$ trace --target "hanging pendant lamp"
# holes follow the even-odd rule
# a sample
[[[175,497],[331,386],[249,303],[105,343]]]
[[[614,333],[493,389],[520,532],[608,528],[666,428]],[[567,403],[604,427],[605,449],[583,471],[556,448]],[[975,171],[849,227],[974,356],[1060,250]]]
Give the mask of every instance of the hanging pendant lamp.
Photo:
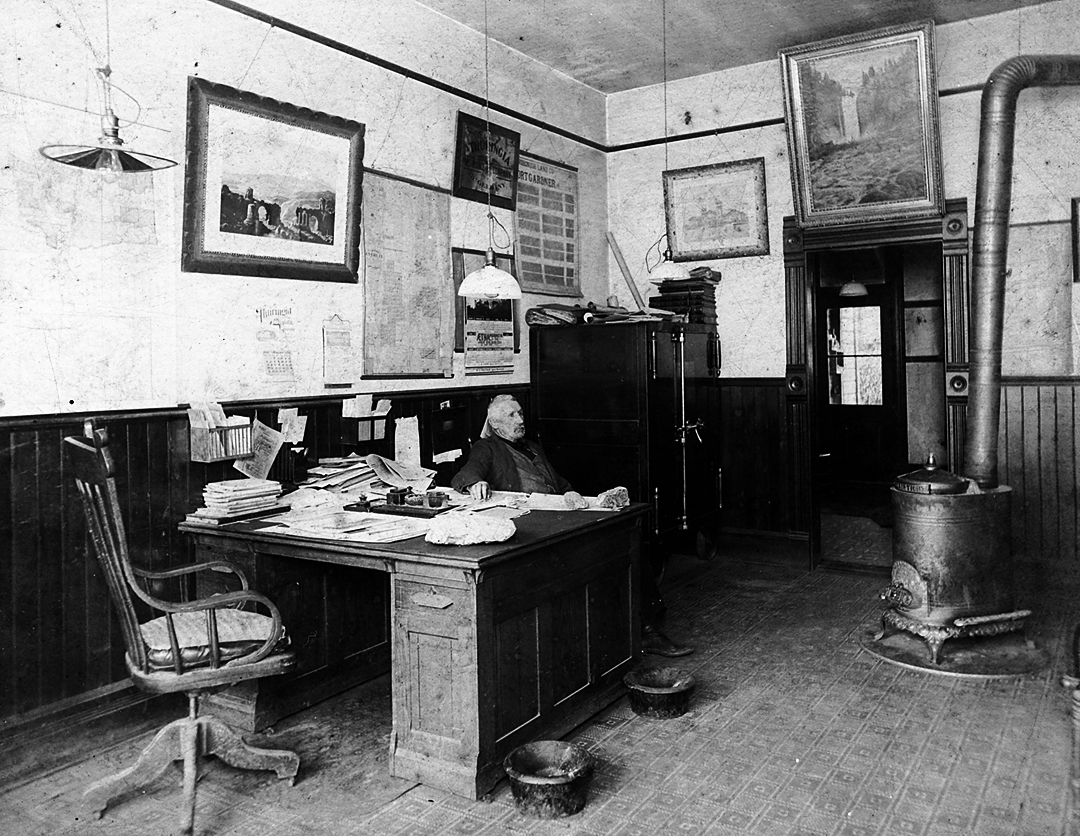
[[[655,282],[674,280],[685,280],[690,278],[690,273],[688,268],[684,265],[672,261],[670,251],[665,251],[662,260],[651,270],[649,275],[650,281]]]
[[[119,120],[112,108],[111,57],[109,6],[107,0],[105,4],[106,22],[106,65],[95,70],[102,87],[103,109],[101,120],[102,134],[95,143],[63,144],[47,144],[39,147],[39,153],[52,161],[80,168],[119,174],[144,172],[166,169],[177,165],[176,161],[127,147],[119,135]]]
[[[520,286],[513,275],[495,266],[494,235],[494,227],[497,222],[491,208],[491,191],[492,187],[490,117],[489,109],[488,8],[487,0],[484,2],[484,35],[485,101],[485,127],[484,138],[486,167],[487,215],[488,221],[489,243],[486,254],[486,262],[483,267],[466,275],[458,290],[458,296],[481,297],[492,299],[520,299],[522,295]]]

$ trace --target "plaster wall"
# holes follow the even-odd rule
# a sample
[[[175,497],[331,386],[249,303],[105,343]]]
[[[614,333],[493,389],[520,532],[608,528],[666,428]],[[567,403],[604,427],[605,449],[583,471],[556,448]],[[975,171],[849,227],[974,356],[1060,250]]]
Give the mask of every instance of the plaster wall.
[[[8,128],[0,138],[0,356],[0,416],[159,407],[206,399],[282,398],[320,394],[322,321],[335,313],[359,327],[365,316],[363,285],[181,272],[187,76],[191,75],[366,124],[365,166],[444,188],[451,187],[458,110],[483,117],[483,96],[533,117],[528,124],[492,111],[492,121],[521,133],[521,150],[578,167],[580,182],[580,274],[586,299],[606,296],[606,168],[602,152],[546,129],[539,121],[584,137],[603,135],[603,96],[508,49],[490,44],[488,73],[484,73],[484,38],[408,0],[335,0],[311,9],[278,2],[257,3],[258,9],[470,94],[473,101],[209,2],[111,4],[108,45],[104,2],[75,0],[61,4],[23,3],[0,32],[0,111]],[[102,66],[111,60],[114,84],[135,98],[113,97],[127,145],[181,162],[170,170],[115,179],[49,162],[36,152],[46,142],[90,142],[100,134],[98,89],[90,68]],[[262,371],[254,338],[260,309],[289,309],[298,371],[295,381],[273,380]],[[446,379],[360,381],[333,394],[526,382],[529,366],[525,339],[512,376],[465,377],[461,354],[453,355],[453,377]],[[487,206],[451,198],[451,246],[485,249],[488,242]],[[496,208],[496,217],[512,236],[512,214]],[[521,312],[543,300],[527,294]],[[499,232],[495,242],[506,252],[509,241]]]
[[[770,246],[769,255],[704,261],[723,273],[717,303],[726,377],[782,377],[785,365],[782,218],[794,212],[779,61],[772,61],[668,83],[666,111],[662,87],[642,88],[608,97],[608,142],[614,147],[668,136],[668,145],[615,151],[608,156],[609,221],[643,295],[649,292],[645,255],[665,230],[661,171],[762,156],[765,160]],[[1074,290],[1071,250],[1071,198],[1080,194],[1080,87],[1030,89],[1021,94],[1018,106],[1002,371],[1007,375],[1073,375],[1080,366],[1080,305]],[[935,28],[945,196],[966,198],[973,217],[978,152],[981,88],[991,71],[1004,60],[1019,54],[1077,54],[1075,32],[1080,20],[1079,0],[1060,1]],[[613,292],[625,292],[623,278],[612,262],[608,274]],[[715,130],[714,135],[682,140],[679,136]],[[649,255],[650,265],[659,257],[655,249]]]

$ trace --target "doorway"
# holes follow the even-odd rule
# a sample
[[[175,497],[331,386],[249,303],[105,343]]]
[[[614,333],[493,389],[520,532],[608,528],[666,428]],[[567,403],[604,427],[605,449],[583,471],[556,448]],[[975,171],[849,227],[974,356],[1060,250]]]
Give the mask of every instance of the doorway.
[[[956,470],[962,457],[967,397],[970,240],[965,199],[947,201],[944,216],[855,227],[801,229],[792,217],[785,218],[784,236],[787,327],[785,402],[792,534],[807,536],[810,569],[822,564],[888,573],[892,565],[891,486],[898,475],[921,468],[931,454],[943,468]]]
[[[889,488],[906,463],[906,451],[901,441],[903,430],[904,390],[898,358],[903,352],[897,321],[901,255],[892,248],[875,248],[858,250],[822,252],[817,258],[815,316],[816,399],[819,515],[822,561],[875,568],[892,566],[891,503]]]
[[[940,245],[919,243],[823,252],[817,255],[815,275],[815,392],[817,476],[821,561],[871,569],[888,569],[892,563],[892,503],[890,489],[897,476],[920,467],[931,454],[939,464],[944,461],[945,436],[943,318]]]

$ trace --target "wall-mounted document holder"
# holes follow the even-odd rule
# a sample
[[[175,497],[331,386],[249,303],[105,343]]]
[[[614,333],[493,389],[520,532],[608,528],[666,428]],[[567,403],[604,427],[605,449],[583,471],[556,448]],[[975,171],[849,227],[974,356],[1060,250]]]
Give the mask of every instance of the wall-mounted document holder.
[[[389,415],[391,408],[390,400],[381,400],[373,407],[371,395],[363,395],[343,400],[342,407],[342,442],[350,445],[385,442],[388,438],[392,439],[393,421]]]
[[[341,424],[341,443],[349,445],[375,444],[380,450],[389,440],[392,449],[393,430],[394,426],[393,419],[388,416],[357,416],[352,418],[343,417]]]
[[[251,419],[240,416],[225,417],[219,404],[203,405],[199,404],[188,409],[190,454],[191,460],[197,462],[214,462],[253,457],[252,428]]]
[[[253,454],[251,425],[220,428],[204,428],[190,427],[190,456],[192,461],[201,462],[213,462],[243,458],[250,458]]]

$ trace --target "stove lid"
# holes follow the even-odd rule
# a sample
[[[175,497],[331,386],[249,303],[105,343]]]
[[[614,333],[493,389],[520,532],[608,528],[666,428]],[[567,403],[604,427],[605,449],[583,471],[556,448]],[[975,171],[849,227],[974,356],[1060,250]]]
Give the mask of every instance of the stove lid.
[[[899,490],[912,493],[933,494],[960,494],[966,492],[969,480],[965,479],[939,467],[932,453],[923,468],[898,476],[893,486]]]

